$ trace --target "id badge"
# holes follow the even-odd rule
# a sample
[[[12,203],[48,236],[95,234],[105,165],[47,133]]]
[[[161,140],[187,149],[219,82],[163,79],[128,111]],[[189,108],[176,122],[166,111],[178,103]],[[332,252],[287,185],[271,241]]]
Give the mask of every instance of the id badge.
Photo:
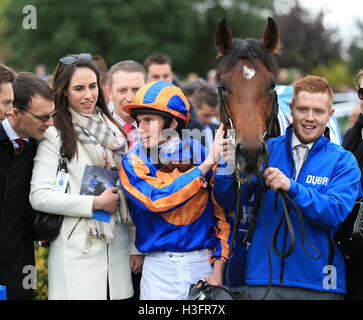
[[[54,190],[56,192],[60,192],[65,193],[67,186],[69,178],[69,174],[65,172],[59,170],[55,181]]]

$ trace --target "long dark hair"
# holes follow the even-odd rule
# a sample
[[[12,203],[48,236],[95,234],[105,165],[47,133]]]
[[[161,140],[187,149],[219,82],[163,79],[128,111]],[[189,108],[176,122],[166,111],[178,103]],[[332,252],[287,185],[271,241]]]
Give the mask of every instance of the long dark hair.
[[[89,68],[95,72],[97,79],[97,83],[99,90],[96,106],[100,108],[107,118],[115,124],[122,130],[110,113],[105,102],[100,83],[100,74],[98,69],[92,61],[81,59],[77,59],[74,63],[66,65],[61,62],[59,62],[54,73],[53,86],[55,94],[55,107],[58,112],[54,120],[54,124],[60,133],[64,151],[67,158],[72,159],[77,153],[77,140],[75,131],[72,124],[72,117],[69,110],[70,106],[67,98],[64,93],[65,93],[69,86],[70,81],[74,73],[77,68]]]

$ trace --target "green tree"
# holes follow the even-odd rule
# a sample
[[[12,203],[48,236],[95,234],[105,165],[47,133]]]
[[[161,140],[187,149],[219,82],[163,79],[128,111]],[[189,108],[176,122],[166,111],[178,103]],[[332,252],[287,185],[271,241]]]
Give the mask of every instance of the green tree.
[[[279,26],[282,46],[282,52],[281,56],[278,60],[280,67],[291,68],[297,68],[305,73],[309,73],[314,68],[328,66],[340,59],[341,39],[335,40],[336,35],[336,31],[325,28],[323,24],[324,14],[322,10],[314,19],[306,9],[302,8],[296,0],[295,0],[294,5],[289,12],[278,15],[277,22]]]
[[[273,0],[232,0],[228,1],[206,0],[85,0],[3,0],[3,6],[0,10],[1,29],[0,34],[0,55],[6,58],[4,62],[19,70],[34,70],[35,64],[44,63],[51,72],[62,55],[77,52],[89,52],[102,55],[109,66],[122,59],[133,59],[141,62],[150,54],[157,51],[172,57],[174,71],[182,75],[195,71],[202,75],[209,69],[214,67],[214,60],[216,55],[215,42],[216,25],[222,18],[226,18],[236,37],[260,37],[268,15],[273,15]],[[26,15],[22,11],[25,5],[33,5],[37,11],[37,29],[23,29],[22,22]]]
[[[343,91],[347,89],[347,87],[354,88],[354,75],[350,72],[349,67],[349,63],[343,60],[332,64],[328,67],[320,67],[312,69],[312,74],[322,76],[326,78],[335,91]]]
[[[348,50],[348,52],[350,59],[350,71],[355,75],[359,70],[363,68],[363,41],[361,36],[359,37],[354,37],[352,41],[350,46]],[[363,21],[357,20],[356,19],[356,23],[360,31],[358,32],[363,35]]]
[[[266,0],[232,0],[228,1],[210,0],[194,0],[194,7],[198,13],[199,28],[196,32],[194,51],[196,63],[196,71],[203,75],[210,69],[215,67],[215,60],[217,53],[215,45],[215,34],[217,25],[224,17],[228,24],[232,31],[234,38],[261,38],[263,30],[266,26],[268,16],[274,17],[274,1]]]
[[[44,63],[48,69],[53,70],[60,57],[68,53],[81,52],[89,52],[102,55],[109,65],[124,59],[134,59],[141,62],[151,53],[158,51],[171,56],[176,70],[181,72],[185,65],[185,61],[190,61],[192,52],[191,45],[197,22],[196,16],[191,1],[177,0],[170,1],[162,0],[148,0],[147,2],[135,0],[61,0],[13,0],[6,3],[1,13],[0,20],[4,21],[5,27],[0,40],[7,49],[8,54],[6,58],[7,63],[19,69],[33,69],[36,64]],[[25,16],[22,12],[23,6],[32,4],[37,10],[37,30],[25,29],[21,26]]]

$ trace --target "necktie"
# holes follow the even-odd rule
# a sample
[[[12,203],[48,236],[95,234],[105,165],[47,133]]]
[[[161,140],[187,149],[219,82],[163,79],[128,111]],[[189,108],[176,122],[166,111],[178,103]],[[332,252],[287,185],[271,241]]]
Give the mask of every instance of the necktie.
[[[295,154],[294,161],[295,159],[296,173],[296,177],[298,177],[301,167],[305,160],[307,156],[309,149],[307,146],[301,144],[294,147]]]
[[[135,128],[132,124],[125,124],[123,127],[124,130],[127,135],[129,147],[130,150],[132,148],[133,142],[130,132],[131,131]]]
[[[15,140],[18,145],[18,149],[14,149],[14,153],[16,156],[20,154],[23,150],[26,144],[26,141],[22,139],[18,138],[19,139],[15,139]]]

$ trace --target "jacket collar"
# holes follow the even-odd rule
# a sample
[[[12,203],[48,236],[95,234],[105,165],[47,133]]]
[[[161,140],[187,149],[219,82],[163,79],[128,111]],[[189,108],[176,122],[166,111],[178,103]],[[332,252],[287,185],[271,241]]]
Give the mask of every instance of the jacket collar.
[[[0,142],[2,142],[8,140],[11,145],[11,142],[4,129],[1,122],[0,123]],[[29,141],[27,145],[39,144],[37,143],[39,142],[35,139],[31,137],[30,136]]]
[[[0,141],[9,140],[10,142],[10,139],[7,134],[2,124],[2,122],[0,122]],[[37,140],[31,137],[30,136],[28,143],[37,143]]]
[[[0,123],[0,141],[1,141],[8,139],[9,141],[9,138],[6,133],[2,125],[2,123]]]
[[[362,127],[363,125],[363,114],[360,113],[358,118],[356,122],[357,123]]]
[[[328,126],[327,126],[324,132],[324,135],[318,138],[314,143],[311,149],[312,150],[317,150],[321,149],[323,145],[327,144],[330,140],[330,130]],[[286,130],[286,136],[288,144],[288,146],[291,150],[292,137],[293,127],[293,123],[289,125]]]

